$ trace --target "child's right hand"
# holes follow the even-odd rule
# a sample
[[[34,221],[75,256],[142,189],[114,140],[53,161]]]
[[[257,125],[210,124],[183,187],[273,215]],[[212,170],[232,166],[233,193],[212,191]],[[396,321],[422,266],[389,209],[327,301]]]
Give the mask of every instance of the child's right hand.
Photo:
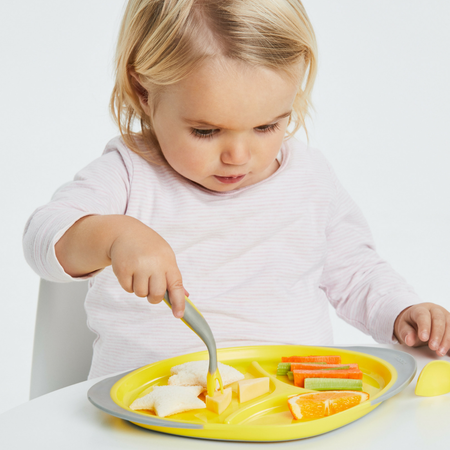
[[[173,314],[176,318],[181,318],[184,313],[185,295],[188,295],[183,286],[182,277],[176,261],[174,252],[167,242],[156,232],[139,221],[134,220],[124,229],[112,243],[109,253],[113,271],[124,290],[130,293],[134,292],[138,297],[146,297],[150,303],[155,304],[162,302],[166,290],[168,290]]]
[[[168,289],[172,307],[173,316],[180,318],[184,315],[184,296],[189,294],[184,290],[181,274],[177,265],[175,254],[167,242],[157,233],[140,221],[132,217],[123,215],[93,215],[83,217],[70,227],[56,244],[55,248],[56,256],[66,272],[73,277],[81,277],[112,264],[112,268],[120,284],[127,292],[134,293],[140,297],[147,297],[149,302],[155,304],[161,302],[166,291]]]

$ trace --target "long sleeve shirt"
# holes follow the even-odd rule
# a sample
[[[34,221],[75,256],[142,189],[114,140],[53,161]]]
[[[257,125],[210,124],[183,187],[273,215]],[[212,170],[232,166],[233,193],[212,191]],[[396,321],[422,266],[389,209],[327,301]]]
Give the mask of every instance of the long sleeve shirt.
[[[393,333],[394,320],[402,310],[421,301],[409,285],[376,252],[369,228],[359,209],[343,188],[321,152],[293,138],[284,142],[280,150],[280,167],[272,176],[256,184],[227,192],[210,191],[186,179],[169,167],[150,164],[126,147],[121,138],[114,138],[107,145],[103,155],[77,173],[74,179],[60,188],[49,203],[37,209],[27,223],[24,235],[24,251],[28,263],[42,278],[57,282],[75,281],[64,270],[55,255],[55,244],[76,221],[87,215],[124,214],[138,219],[161,235],[173,249],[186,287],[193,302],[208,321],[219,347],[268,344],[332,345],[333,335],[328,309],[330,302],[340,317],[381,343],[396,343]],[[122,289],[110,266],[89,276],[89,289],[85,303],[89,326],[96,334],[90,378],[131,369],[181,354],[206,349],[199,338],[179,320],[175,319],[165,303],[154,305]]]

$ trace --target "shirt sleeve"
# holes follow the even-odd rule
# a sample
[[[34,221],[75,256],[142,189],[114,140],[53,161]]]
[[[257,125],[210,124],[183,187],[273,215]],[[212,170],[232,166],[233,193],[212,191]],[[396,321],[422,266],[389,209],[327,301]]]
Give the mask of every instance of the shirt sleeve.
[[[41,278],[56,282],[67,282],[89,278],[100,271],[94,272],[84,277],[73,278],[66,273],[55,256],[55,245],[62,236],[73,224],[84,216],[91,215],[124,214],[126,210],[131,175],[130,170],[130,164],[126,164],[121,153],[117,150],[112,150],[107,152],[76,174],[73,181],[65,184],[56,191],[49,203],[36,209],[29,219],[25,227],[23,238],[24,255],[28,263]]]
[[[365,333],[371,335],[378,343],[397,343],[393,334],[395,320],[402,310],[414,304],[422,302],[414,291],[392,267],[377,254],[369,227],[360,210],[339,182],[331,168],[330,169],[336,190],[334,201],[332,202],[327,230],[327,255],[320,286],[337,312],[338,316]]]

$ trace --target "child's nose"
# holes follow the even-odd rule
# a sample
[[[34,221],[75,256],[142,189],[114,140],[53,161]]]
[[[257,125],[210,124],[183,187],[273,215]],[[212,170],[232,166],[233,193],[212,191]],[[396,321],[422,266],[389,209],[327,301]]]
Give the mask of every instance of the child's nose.
[[[244,165],[249,161],[250,157],[250,152],[247,145],[236,143],[228,145],[222,151],[221,156],[221,160],[224,164],[235,165]]]

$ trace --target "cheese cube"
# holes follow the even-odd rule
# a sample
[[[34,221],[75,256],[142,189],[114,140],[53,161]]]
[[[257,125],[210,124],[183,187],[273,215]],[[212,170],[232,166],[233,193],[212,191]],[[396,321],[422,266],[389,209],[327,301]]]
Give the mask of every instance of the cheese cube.
[[[215,392],[213,398],[207,395],[205,396],[206,400],[206,408],[211,411],[217,414],[221,414],[229,405],[232,399],[232,390],[230,387],[223,390],[223,395],[220,390]]]
[[[239,401],[242,403],[251,400],[268,392],[269,392],[269,377],[261,377],[263,378],[246,379],[238,382],[238,389]]]

